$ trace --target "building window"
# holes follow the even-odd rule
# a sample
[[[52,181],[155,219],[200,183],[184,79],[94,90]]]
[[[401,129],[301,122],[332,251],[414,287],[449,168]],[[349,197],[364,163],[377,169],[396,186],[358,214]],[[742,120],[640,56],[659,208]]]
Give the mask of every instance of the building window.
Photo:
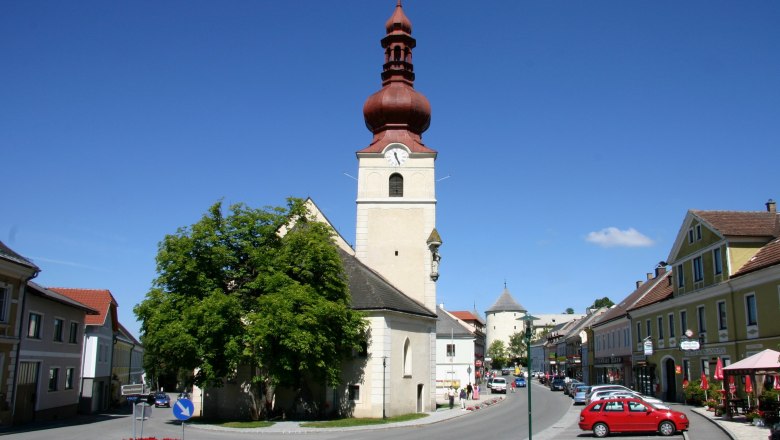
[[[10,294],[11,290],[10,286],[4,283],[0,283],[0,322],[8,322],[8,310],[10,302]]]
[[[720,301],[717,303],[718,317],[718,330],[727,330],[727,324],[726,305],[725,301]]]
[[[688,232],[688,241],[689,243],[693,243],[694,241],[694,231],[692,227]]]
[[[752,326],[757,325],[757,318],[756,299],[754,294],[750,294],[745,297],[746,316],[747,320],[747,325]]]
[[[651,325],[651,321],[649,319],[647,320],[646,321],[646,331],[647,337],[652,337]]]
[[[699,282],[703,280],[703,271],[702,260],[701,256],[699,256],[693,259],[693,268],[694,282]]]
[[[714,273],[717,275],[722,274],[723,269],[722,265],[721,250],[720,248],[715,248],[713,251],[713,255]]]
[[[446,348],[448,357],[454,357],[455,355],[455,345],[453,344],[447,344]]]
[[[702,359],[701,360],[701,371],[705,376],[709,376],[709,360],[708,358],[704,358]]]
[[[403,352],[403,370],[405,376],[411,376],[412,372],[412,356],[410,344],[410,340],[407,338],[404,345]]]
[[[403,178],[401,174],[395,173],[390,176],[389,181],[389,197],[403,197]]]
[[[50,368],[49,373],[49,378],[48,391],[57,391],[58,387],[59,369],[60,368]]]
[[[680,314],[681,330],[681,334],[686,334],[684,333],[688,330],[687,315],[687,311],[681,309]]]
[[[678,288],[683,288],[685,285],[684,275],[683,266],[682,264],[678,264],[677,267],[676,273],[678,281]]]
[[[702,229],[700,224],[698,225],[696,225],[696,240],[698,241],[702,239]]]
[[[358,385],[350,385],[348,389],[349,396],[349,400],[352,401],[359,401],[360,399],[360,386]]]
[[[65,390],[66,389],[73,389],[74,381],[75,368],[66,368]]]
[[[69,343],[73,343],[73,344],[77,343],[78,333],[79,324],[76,322],[71,322],[70,324],[69,339]]]
[[[697,309],[698,326],[699,332],[700,333],[706,333],[707,329],[706,328],[706,322],[705,307],[700,305]]]
[[[669,337],[671,338],[675,338],[676,334],[675,329],[675,325],[674,314],[672,313],[668,315],[669,329]]]
[[[638,343],[641,343],[643,339],[642,340],[641,322],[637,322],[636,324],[637,340]]]
[[[29,316],[27,338],[40,339],[41,329],[41,323],[42,315],[35,313],[30,313]]]
[[[687,359],[683,359],[682,361],[683,379],[688,379],[691,377],[690,374],[690,361]]]
[[[664,329],[663,322],[663,316],[659,316],[658,318],[657,316],[658,335],[658,339],[664,339],[664,335],[663,330]]]
[[[62,342],[63,340],[63,331],[64,321],[61,319],[55,318],[54,320],[53,335],[53,341],[58,342]]]
[[[628,328],[624,328],[624,340],[623,344],[626,348],[627,347],[630,345],[629,338],[629,330]]]

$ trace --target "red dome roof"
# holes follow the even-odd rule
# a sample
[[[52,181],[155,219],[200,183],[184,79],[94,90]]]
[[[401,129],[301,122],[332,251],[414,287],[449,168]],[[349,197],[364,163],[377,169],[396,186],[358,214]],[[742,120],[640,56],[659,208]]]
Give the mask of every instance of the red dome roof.
[[[365,122],[368,129],[375,133],[388,128],[405,128],[417,134],[423,133],[430,126],[431,112],[430,104],[425,96],[418,92],[411,86],[404,82],[391,82],[366,100],[363,110]]]

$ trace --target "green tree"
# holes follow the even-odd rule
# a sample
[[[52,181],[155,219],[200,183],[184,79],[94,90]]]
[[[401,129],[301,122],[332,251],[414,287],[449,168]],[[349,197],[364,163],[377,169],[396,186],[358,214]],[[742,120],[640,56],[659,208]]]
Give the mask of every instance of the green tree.
[[[152,375],[177,373],[182,370],[196,372],[190,381],[200,386],[220,386],[223,378],[233,376],[240,364],[251,366],[252,375],[252,417],[257,418],[269,409],[278,385],[301,387],[305,378],[338,384],[341,362],[366,341],[367,324],[360,313],[351,309],[347,281],[337,249],[332,240],[333,232],[327,225],[311,220],[303,200],[290,198],[285,208],[253,209],[241,204],[231,206],[227,215],[223,215],[221,202],[214,204],[200,221],[165,237],[159,246],[157,258],[157,277],[146,297],[133,311],[141,321],[141,340],[145,348],[145,369]],[[259,404],[261,394],[266,402]]]
[[[524,332],[516,332],[510,336],[508,348],[509,357],[516,361],[526,365],[527,352],[526,341]]]
[[[500,340],[496,340],[491,343],[488,349],[488,353],[492,359],[492,368],[501,368],[508,364],[508,354],[506,346],[504,342]]]
[[[566,314],[574,314],[574,309],[570,307],[571,308],[567,308],[565,311]]]
[[[607,297],[603,297],[603,298],[595,300],[594,304],[590,307],[596,309],[604,307],[611,307],[615,304]]]

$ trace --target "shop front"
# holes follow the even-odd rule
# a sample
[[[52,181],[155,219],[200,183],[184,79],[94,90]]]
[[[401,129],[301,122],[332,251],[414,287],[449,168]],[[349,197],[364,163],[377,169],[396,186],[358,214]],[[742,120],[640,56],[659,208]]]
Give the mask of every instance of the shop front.
[[[600,358],[595,358],[594,362],[595,384],[616,384],[626,386],[626,379],[625,375],[628,357],[616,356]]]

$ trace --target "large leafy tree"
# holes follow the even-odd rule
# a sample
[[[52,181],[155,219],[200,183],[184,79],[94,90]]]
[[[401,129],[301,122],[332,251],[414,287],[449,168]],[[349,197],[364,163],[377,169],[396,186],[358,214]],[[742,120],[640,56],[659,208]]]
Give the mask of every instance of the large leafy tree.
[[[605,296],[605,297],[598,299],[595,300],[593,305],[590,307],[596,309],[603,307],[612,307],[615,303],[609,299],[609,298]]]
[[[524,332],[516,332],[510,336],[508,348],[509,356],[512,359],[518,361],[523,364],[527,364],[527,352],[525,334]]]
[[[146,351],[145,368],[151,375],[176,374],[183,370],[196,372],[191,381],[202,386],[219,386],[224,378],[234,375],[240,363],[251,367],[253,417],[269,409],[277,385],[300,386],[304,377],[338,384],[341,362],[354,349],[359,349],[366,339],[367,324],[360,313],[351,309],[347,281],[337,249],[332,239],[333,231],[326,225],[310,219],[304,202],[299,199],[289,199],[286,207],[254,209],[241,204],[232,205],[224,216],[221,202],[215,203],[198,222],[165,237],[160,244],[157,259],[157,277],[146,297],[134,310],[141,321],[141,339]],[[265,405],[259,403],[262,394]]]
[[[499,340],[494,340],[488,348],[488,353],[492,359],[492,368],[501,368],[508,364],[508,355],[506,345],[503,341]]]

